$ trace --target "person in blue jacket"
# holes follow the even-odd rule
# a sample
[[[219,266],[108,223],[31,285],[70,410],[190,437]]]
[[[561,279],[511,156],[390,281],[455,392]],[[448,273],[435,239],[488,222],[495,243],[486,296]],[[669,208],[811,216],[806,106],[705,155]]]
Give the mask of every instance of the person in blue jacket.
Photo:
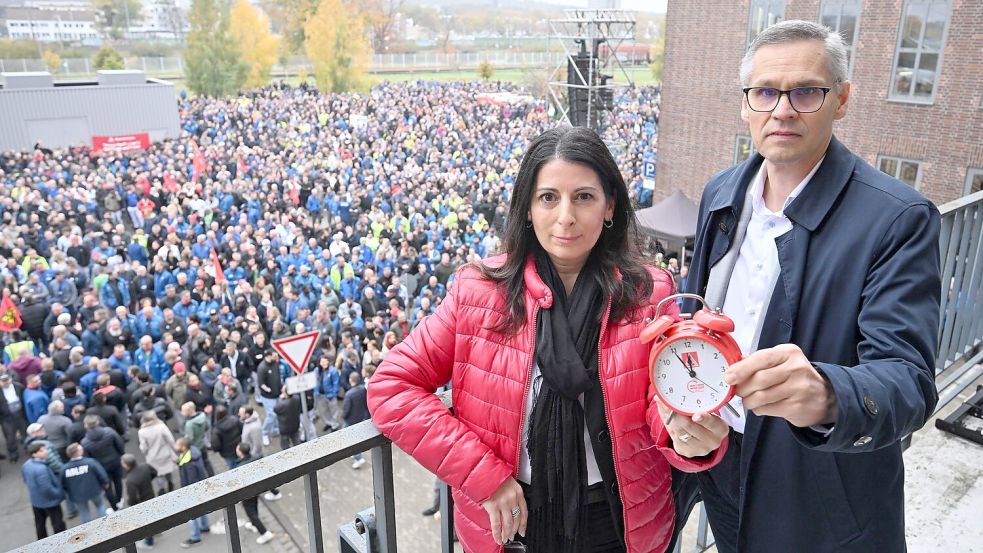
[[[118,271],[114,269],[107,280],[102,286],[99,291],[99,300],[102,305],[112,310],[119,306],[125,307],[130,305],[130,295],[127,283],[120,278]]]
[[[67,446],[66,451],[70,459],[62,468],[60,481],[69,501],[77,508],[82,522],[88,522],[93,519],[90,504],[94,507],[96,516],[100,518],[106,515],[106,505],[103,499],[103,494],[110,482],[107,474],[101,464],[92,458],[84,457],[84,449],[79,443],[73,443]]]
[[[941,289],[939,244],[940,216],[936,207],[915,189],[873,168],[833,137],[833,122],[846,116],[850,89],[847,48],[838,33],[810,21],[784,21],[761,32],[749,47],[741,67],[743,119],[748,122],[756,153],[740,164],[715,175],[703,191],[688,291],[717,298],[708,300],[736,322],[734,337],[747,357],[727,368],[722,380],[737,390],[736,415],[720,412],[733,428],[731,446],[721,464],[692,476],[705,503],[719,552],[785,553],[790,552],[884,553],[905,551],[903,438],[924,425],[938,402],[934,376]],[[693,499],[686,495],[675,502],[684,512]]]
[[[37,539],[42,539],[48,536],[46,521],[50,518],[53,531],[57,533],[64,531],[66,528],[60,504],[65,499],[65,495],[57,477],[45,461],[48,454],[47,447],[40,443],[31,443],[27,448],[27,453],[31,456],[24,464],[22,468],[22,477],[28,490],[34,516]]]
[[[140,338],[139,347],[134,353],[133,358],[134,365],[140,367],[141,371],[145,372],[150,375],[153,382],[157,384],[163,384],[170,376],[170,370],[159,347],[155,346],[151,337],[145,335]]]
[[[28,376],[23,394],[24,413],[29,424],[36,422],[43,415],[47,413],[48,404],[50,400],[49,396],[45,393],[41,387],[41,380],[38,374]]]

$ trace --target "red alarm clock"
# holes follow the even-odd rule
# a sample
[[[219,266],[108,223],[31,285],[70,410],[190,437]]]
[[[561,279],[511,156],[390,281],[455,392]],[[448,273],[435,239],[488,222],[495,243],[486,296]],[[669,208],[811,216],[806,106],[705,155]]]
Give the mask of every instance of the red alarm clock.
[[[727,367],[742,359],[741,349],[730,334],[734,329],[734,322],[722,313],[708,309],[704,298],[695,294],[673,294],[662,300],[656,308],[657,314],[664,303],[680,298],[692,298],[700,301],[705,307],[691,315],[685,313],[679,320],[663,315],[651,322],[642,332],[640,336],[642,343],[654,342],[649,358],[650,378],[659,397],[670,409],[682,415],[689,416],[699,412],[717,413],[722,407],[734,411],[727,403],[734,396],[734,389],[725,382],[723,377]]]

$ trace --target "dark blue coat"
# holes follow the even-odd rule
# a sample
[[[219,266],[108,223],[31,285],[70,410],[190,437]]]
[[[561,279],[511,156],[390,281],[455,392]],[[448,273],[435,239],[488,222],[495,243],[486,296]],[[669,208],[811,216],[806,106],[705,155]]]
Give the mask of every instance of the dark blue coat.
[[[99,496],[109,481],[107,474],[100,463],[91,458],[82,457],[64,464],[62,468],[61,484],[70,500],[77,502],[90,500]]]
[[[725,508],[713,508],[715,533],[722,552],[784,553],[794,551],[851,553],[904,552],[903,476],[901,439],[924,425],[938,401],[934,374],[941,285],[939,247],[940,216],[935,206],[912,188],[880,172],[853,154],[834,137],[822,164],[808,185],[784,212],[795,226],[776,240],[781,272],[764,321],[758,348],[796,343],[819,371],[830,381],[838,403],[838,418],[829,437],[809,429],[796,428],[783,419],[749,414],[742,446],[727,452],[734,470],[724,486],[730,496],[703,497],[709,504],[724,502]],[[763,157],[757,153],[745,162],[715,175],[706,187],[701,202],[696,244],[688,282],[690,290],[704,295],[709,269],[726,253],[735,232],[748,185],[760,167]]]

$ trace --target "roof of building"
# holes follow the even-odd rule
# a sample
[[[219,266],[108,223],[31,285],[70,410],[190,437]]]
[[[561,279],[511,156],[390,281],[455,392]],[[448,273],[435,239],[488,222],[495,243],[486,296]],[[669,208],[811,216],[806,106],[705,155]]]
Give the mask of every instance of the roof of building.
[[[46,10],[34,8],[16,7],[7,7],[5,20],[24,21],[30,21],[95,22],[95,13],[88,10]]]

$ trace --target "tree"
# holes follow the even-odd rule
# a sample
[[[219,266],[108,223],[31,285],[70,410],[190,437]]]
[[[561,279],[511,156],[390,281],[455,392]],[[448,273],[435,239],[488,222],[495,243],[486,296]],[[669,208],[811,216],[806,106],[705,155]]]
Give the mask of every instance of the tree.
[[[478,74],[480,78],[487,81],[492,77],[494,73],[494,69],[492,65],[488,60],[485,60],[480,63],[478,70]]]
[[[288,53],[295,53],[301,51],[305,43],[305,25],[307,21],[316,11],[318,4],[318,0],[261,0],[262,9],[271,19],[274,32],[278,33],[282,36],[284,50]]]
[[[189,16],[190,32],[188,36],[188,45],[184,55],[189,89],[197,94],[212,97],[220,97],[232,94],[240,88],[245,80],[248,68],[241,60],[241,55],[230,29],[229,5],[226,0],[193,0]]]
[[[369,61],[369,47],[361,16],[354,15],[346,4],[340,0],[321,0],[316,13],[304,25],[305,49],[314,66],[314,75],[318,88],[325,92],[343,92],[361,88],[364,83],[363,77]]]
[[[365,20],[366,24],[371,31],[373,49],[375,53],[385,53],[388,49],[390,41],[394,38],[392,34],[400,11],[405,0],[357,0],[356,7]]]
[[[114,39],[120,39],[125,36],[128,28],[139,23],[143,18],[141,10],[143,4],[138,0],[92,0],[92,4],[96,17],[96,26],[105,34]]]
[[[56,73],[60,68],[62,63],[59,55],[55,52],[51,50],[45,50],[43,54],[43,60],[50,73]]]
[[[244,85],[249,88],[258,88],[269,82],[271,68],[277,62],[280,45],[280,39],[271,33],[269,18],[246,0],[237,0],[230,13],[230,26],[232,35],[241,48],[242,60],[248,67],[248,73]]]
[[[98,51],[94,59],[94,64],[97,69],[106,70],[117,70],[124,69],[124,62],[121,54],[107,44]]]

